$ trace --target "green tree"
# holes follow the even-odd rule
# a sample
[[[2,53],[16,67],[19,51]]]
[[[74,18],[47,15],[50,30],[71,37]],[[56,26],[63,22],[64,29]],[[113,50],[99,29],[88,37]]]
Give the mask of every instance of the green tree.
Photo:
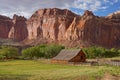
[[[13,59],[18,58],[18,49],[14,47],[2,46],[1,45],[0,51],[0,55],[1,59]]]
[[[83,49],[86,54],[87,58],[98,58],[96,57],[100,58],[113,57],[118,56],[120,52],[120,51],[114,48],[108,49],[106,49],[102,47],[96,47],[95,46],[86,48]]]
[[[35,57],[38,58],[44,57],[45,58],[49,58],[53,57],[59,53],[62,48],[63,50],[64,46],[58,45],[38,45],[40,46],[36,46],[32,47],[22,50],[22,55],[24,58],[28,58],[31,59]]]

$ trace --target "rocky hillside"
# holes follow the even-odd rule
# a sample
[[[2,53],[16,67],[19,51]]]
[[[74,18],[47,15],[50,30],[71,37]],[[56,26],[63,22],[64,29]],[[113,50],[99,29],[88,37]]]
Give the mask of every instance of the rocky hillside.
[[[66,9],[50,8],[46,9],[41,9],[37,11],[27,20],[24,17],[20,16],[14,15],[13,19],[3,16],[0,16],[0,37],[3,38],[11,38],[14,40],[18,41],[22,41],[27,44],[37,44],[35,45],[42,43],[56,43],[63,44],[67,46],[76,46],[81,47],[93,45],[98,45],[106,47],[116,47],[120,48],[120,13],[119,11],[109,15],[105,17],[100,17],[96,16],[90,11],[86,10],[82,16],[81,16],[74,13]]]

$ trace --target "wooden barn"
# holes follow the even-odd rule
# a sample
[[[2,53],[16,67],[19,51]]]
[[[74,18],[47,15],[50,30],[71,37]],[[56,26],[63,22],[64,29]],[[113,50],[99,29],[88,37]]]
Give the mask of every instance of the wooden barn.
[[[84,52],[80,49],[78,50],[63,50],[55,57],[51,59],[51,63],[58,63],[62,64],[73,63],[85,62],[86,60],[86,56]]]

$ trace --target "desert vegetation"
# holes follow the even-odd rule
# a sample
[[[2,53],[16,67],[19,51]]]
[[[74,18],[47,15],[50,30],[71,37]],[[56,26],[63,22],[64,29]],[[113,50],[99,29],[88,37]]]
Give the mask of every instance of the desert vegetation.
[[[25,58],[31,59],[36,58],[51,58],[57,55],[61,50],[65,48],[64,46],[60,45],[55,45],[51,44],[53,45],[41,45],[33,47],[32,47],[22,50],[22,57]],[[93,46],[94,47],[83,48],[83,50],[85,53],[87,58],[91,59],[92,57],[92,59],[97,58],[110,58],[120,56],[120,50],[115,48],[107,49],[106,48]],[[78,48],[72,48],[73,49],[80,49]],[[67,48],[67,49],[71,49],[71,48]]]
[[[46,59],[50,58],[49,59],[55,56],[63,49],[65,49],[65,47],[61,45],[57,45],[55,44],[47,45],[43,44],[41,45],[35,46],[24,49],[21,51],[21,55],[18,53],[18,49],[14,47],[6,46],[0,46],[0,60],[9,59],[31,59],[46,58],[44,59],[48,58]],[[86,56],[88,59],[103,58],[109,58],[116,57],[120,56],[120,49],[113,48],[109,49],[107,49],[102,47],[98,47],[92,46],[94,47],[83,48],[84,53],[85,51]],[[73,49],[80,49],[78,48],[72,48]],[[71,48],[67,48],[67,49],[71,49]]]
[[[92,46],[94,47],[83,48],[83,49],[86,54],[87,58],[110,58],[120,56],[120,49],[113,48],[109,49],[107,49],[102,47],[98,47]]]
[[[3,60],[10,59],[14,59],[18,58],[19,54],[18,56],[18,49],[14,47],[6,46],[0,46],[0,60],[2,61]]]
[[[51,58],[57,55],[61,50],[65,48],[65,47],[61,45],[57,45],[54,44],[50,45],[41,45],[33,47],[32,47],[22,50],[22,57],[25,58],[29,59],[38,58]]]

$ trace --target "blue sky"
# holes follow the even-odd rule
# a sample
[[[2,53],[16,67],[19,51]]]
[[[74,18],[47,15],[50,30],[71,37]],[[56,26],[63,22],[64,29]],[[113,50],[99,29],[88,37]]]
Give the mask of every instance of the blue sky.
[[[56,8],[54,7],[58,8],[65,9],[65,8],[70,10],[76,13],[77,14],[82,15],[85,10],[89,10],[93,12],[96,15],[101,16],[105,16],[111,13],[118,11],[120,11],[120,0],[0,0],[0,15],[3,15],[11,17],[15,14],[21,15],[26,17],[29,18],[36,10],[44,8]]]

